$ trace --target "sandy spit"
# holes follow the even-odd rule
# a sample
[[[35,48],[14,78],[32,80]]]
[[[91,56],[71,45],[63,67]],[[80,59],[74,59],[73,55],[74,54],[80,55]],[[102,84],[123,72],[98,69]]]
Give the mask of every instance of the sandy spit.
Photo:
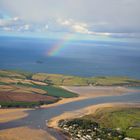
[[[63,98],[59,101],[53,104],[48,105],[44,105],[40,107],[43,108],[45,108],[52,107],[64,104],[71,102],[73,102],[86,99],[99,97],[104,96],[120,95],[122,95],[130,92],[134,92],[137,90],[130,89],[123,87],[118,86],[114,87],[109,86],[107,87],[102,87],[98,86],[100,87],[86,86],[62,86],[60,87],[67,90],[78,94],[78,97],[70,98]]]
[[[32,109],[0,109],[0,123],[5,123],[9,121],[11,121],[23,118],[29,115],[28,114],[28,113],[25,111],[30,110]]]
[[[15,128],[2,130],[0,132],[0,140],[55,140],[55,138],[54,138],[48,133],[44,130],[39,129],[35,129],[27,127],[19,127]]]
[[[66,119],[72,119],[82,117],[86,115],[93,114],[95,113],[97,109],[105,108],[106,109],[111,107],[112,108],[120,107],[123,108],[127,108],[131,107],[132,109],[132,107],[137,108],[135,107],[140,108],[140,103],[135,104],[137,103],[104,103],[106,104],[93,105],[79,110],[68,112],[66,112],[62,114],[51,119],[48,123],[48,127],[55,128],[53,129],[61,130],[58,126],[58,124],[59,120]]]

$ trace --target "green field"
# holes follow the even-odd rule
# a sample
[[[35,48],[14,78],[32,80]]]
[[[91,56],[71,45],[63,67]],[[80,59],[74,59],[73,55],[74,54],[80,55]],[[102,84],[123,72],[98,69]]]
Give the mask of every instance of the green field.
[[[140,139],[140,127],[138,128],[134,128],[130,130],[128,130],[126,131],[126,135],[129,137],[134,137],[132,138]]]
[[[57,97],[70,98],[79,96],[77,94],[63,89],[64,88],[53,86],[33,86],[39,88],[43,90],[47,91],[47,95]]]
[[[38,73],[33,73],[20,71],[16,71],[0,70],[0,95],[1,101],[15,101],[15,105],[14,102],[10,102],[10,103],[10,107],[13,103],[15,107],[16,105],[18,100],[14,100],[18,98],[17,97],[16,93],[22,93],[25,95],[26,93],[33,94],[32,96],[33,98],[34,94],[48,95],[48,99],[51,95],[54,99],[54,97],[58,99],[63,98],[70,98],[79,96],[75,93],[73,93],[62,88],[59,86],[89,86],[87,85],[97,86],[140,86],[140,80],[124,77],[110,77],[106,76],[94,77],[85,77],[71,76],[59,74]],[[16,95],[16,96],[15,99],[10,99],[7,95],[8,93]],[[17,104],[23,105],[24,107],[23,103],[19,103]],[[9,105],[2,105],[5,106],[9,106]],[[39,98],[36,99],[42,100]],[[11,96],[11,98],[13,97],[15,96]]]
[[[45,82],[49,84],[54,85],[61,86],[59,85],[63,86],[62,85],[68,86],[72,85],[70,86],[81,86],[88,85],[88,81],[87,80],[89,79],[75,76],[71,76],[56,74],[39,73],[37,73],[35,74],[33,74],[32,79],[35,80]]]
[[[18,85],[28,87],[26,88],[30,87],[37,88],[37,89],[41,89],[47,92],[46,96],[47,95],[57,97],[68,98],[77,97],[78,95],[77,94],[66,90],[60,87],[50,85],[46,86],[37,85],[33,84],[34,85],[26,84],[18,83]]]
[[[101,109],[97,110],[95,114],[90,115],[82,117],[85,119],[92,120],[93,120],[97,122],[103,127],[115,129],[118,128],[122,131],[124,131],[128,137],[132,137],[138,139],[140,139],[140,108],[115,108],[117,109],[111,108],[107,108],[105,109]]]
[[[106,85],[110,86],[115,85],[127,85],[136,84],[140,82],[139,80],[131,79],[133,78],[123,77],[113,77],[109,76],[111,77],[94,77],[90,79],[89,78],[89,83],[92,83],[94,85],[106,86]]]
[[[59,98],[68,98],[77,97],[77,94],[75,93],[70,92],[54,84],[50,84],[49,82],[42,82],[38,80],[33,80],[32,78],[33,74],[25,72],[11,71],[0,70],[0,107],[4,108],[9,107],[31,107],[40,106],[40,105],[53,103],[59,100],[61,99]]]
[[[0,102],[0,104],[3,108],[7,108],[8,106],[8,108],[15,107],[19,108],[22,107],[26,107],[24,108],[29,107],[35,107],[41,105],[41,103],[37,102]]]
[[[58,74],[37,73],[32,73],[20,71],[12,71],[0,70],[0,85],[12,85],[12,84],[26,87],[26,88],[30,87],[34,87],[46,91],[48,95],[58,97],[68,98],[77,96],[77,94],[67,91],[59,87],[62,86],[86,86],[90,85],[97,86],[112,86],[121,85],[119,86],[127,85],[131,86],[140,85],[140,80],[124,77],[107,77],[103,76],[97,77],[88,77],[90,78],[84,77],[70,76]],[[44,86],[33,82],[41,82],[41,84],[47,84],[47,86]]]
[[[57,101],[47,101],[33,102],[23,102],[15,101],[12,101],[8,102],[0,102],[0,104],[2,107],[3,108],[13,108],[11,107],[15,108],[13,107],[22,108],[26,108],[39,107],[40,105],[49,104],[55,103]]]
[[[126,77],[114,77],[108,76],[92,77],[84,77],[70,76],[55,74],[49,74],[41,73],[37,73],[32,76],[32,79],[35,80],[45,82],[52,85],[56,85],[60,86],[58,85],[69,86],[85,86],[89,85],[100,86],[117,86],[117,85],[121,86],[126,85],[131,85],[129,86],[133,85],[135,86],[136,85],[140,85],[140,80],[138,80]]]
[[[0,70],[0,77],[6,77],[14,79],[20,79],[27,80],[40,81],[49,85],[60,86],[85,86],[89,85],[100,86],[118,86],[116,85],[122,86],[126,86],[124,85],[131,86],[140,86],[140,80],[127,77],[122,77],[116,76],[118,77],[108,76],[90,77],[83,77],[73,76],[58,74],[39,73],[32,73],[20,71],[14,71]]]

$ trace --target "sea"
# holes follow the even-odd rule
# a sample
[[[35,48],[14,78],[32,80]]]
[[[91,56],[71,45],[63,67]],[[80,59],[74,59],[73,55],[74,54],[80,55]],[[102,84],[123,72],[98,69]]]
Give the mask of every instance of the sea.
[[[24,37],[16,37],[0,36],[0,69],[11,70],[18,70],[34,72],[40,72],[70,75],[86,77],[103,76],[125,76],[140,79],[140,43],[135,41],[131,42],[124,41],[88,40],[81,40],[67,41],[63,40],[42,38]]]

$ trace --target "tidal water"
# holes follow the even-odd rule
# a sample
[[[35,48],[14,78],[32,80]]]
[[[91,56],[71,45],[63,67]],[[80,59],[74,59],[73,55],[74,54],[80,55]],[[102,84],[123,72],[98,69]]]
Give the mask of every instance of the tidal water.
[[[26,117],[13,121],[5,123],[0,123],[0,130],[4,130],[5,129],[18,127],[23,126],[25,126],[36,129],[41,129],[45,130],[57,138],[57,140],[64,140],[62,136],[56,131],[47,127],[47,121],[54,117],[59,115],[67,111],[73,111],[78,110],[85,107],[92,105],[95,105],[103,103],[115,103],[119,102],[128,103],[140,103],[140,95],[139,90],[138,92],[130,93],[124,94],[126,95],[114,96],[110,96],[102,97],[87,99],[82,100],[68,103],[57,106],[44,109],[37,109],[29,111],[27,111],[28,114],[30,114]]]
[[[74,75],[87,77],[88,76],[127,76],[135,78],[140,79],[140,43],[134,42],[126,42],[104,41],[76,41],[66,42],[58,40],[42,39],[31,38],[11,37],[4,37],[0,36],[0,69],[24,70],[34,72],[38,72],[57,73],[69,75]],[[56,53],[51,56],[47,53],[56,46],[60,47],[59,48]]]

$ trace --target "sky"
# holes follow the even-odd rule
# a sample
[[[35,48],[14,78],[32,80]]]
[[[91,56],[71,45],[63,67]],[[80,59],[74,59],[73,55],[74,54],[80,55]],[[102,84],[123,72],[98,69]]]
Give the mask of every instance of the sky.
[[[116,38],[125,38],[129,39],[132,38],[136,39],[140,39],[140,0],[0,0],[0,34],[27,34],[34,34],[45,35],[58,36],[63,33],[72,34],[79,34],[77,35],[92,37],[92,36]]]

